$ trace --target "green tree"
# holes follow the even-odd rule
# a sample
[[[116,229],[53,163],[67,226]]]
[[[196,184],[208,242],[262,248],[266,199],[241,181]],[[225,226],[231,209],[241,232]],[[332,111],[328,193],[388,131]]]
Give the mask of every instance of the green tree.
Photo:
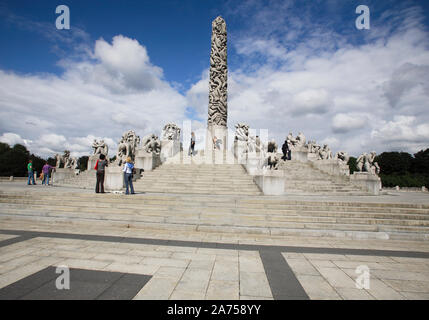
[[[78,169],[79,167],[80,171],[84,171],[87,170],[88,161],[89,157],[87,156],[83,156],[78,159]]]
[[[379,164],[380,168],[380,173],[387,175],[391,174],[404,175],[410,172],[411,167],[414,159],[411,154],[403,152],[383,152],[374,159]]]

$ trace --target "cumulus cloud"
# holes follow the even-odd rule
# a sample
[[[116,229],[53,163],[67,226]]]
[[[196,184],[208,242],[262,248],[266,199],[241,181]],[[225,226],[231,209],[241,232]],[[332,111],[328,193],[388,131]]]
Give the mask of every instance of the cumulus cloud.
[[[351,113],[347,114],[343,113],[339,113],[334,116],[332,123],[332,128],[334,133],[346,133],[358,129],[364,128],[369,120],[367,114]]]
[[[241,15],[248,28],[244,31],[235,32],[231,37],[236,40],[231,47],[242,58],[233,60],[240,63],[229,69],[228,100],[228,118],[230,129],[236,122],[246,122],[252,127],[269,129],[269,136],[281,142],[290,130],[295,134],[301,131],[310,139],[322,143],[330,143],[334,151],[343,150],[355,155],[368,150],[387,151],[391,148],[412,152],[429,147],[429,138],[425,134],[429,120],[429,35],[422,22],[424,16],[421,9],[408,2],[399,8],[393,2],[387,13],[373,19],[370,30],[363,32],[353,29],[343,32],[328,21],[323,20],[326,24],[311,21],[315,16],[310,7],[295,7],[294,2],[282,2],[272,1],[270,7],[264,7],[257,1],[249,1],[230,10],[232,15]],[[301,23],[293,18],[299,11]],[[400,116],[410,117],[407,123]]]
[[[80,61],[63,60],[62,65],[65,69],[63,74],[59,76],[49,74],[45,75],[19,74],[0,70],[0,126],[3,139],[14,142],[10,133],[18,135],[23,139],[33,141],[29,146],[32,151],[46,157],[66,149],[81,155],[89,153],[92,141],[84,137],[104,137],[114,149],[123,132],[132,129],[142,136],[153,132],[159,134],[164,123],[171,121],[181,123],[185,118],[186,98],[171,86],[163,77],[162,69],[150,62],[146,47],[134,40],[123,36],[115,36],[110,44],[101,38],[95,42],[93,51]],[[116,150],[111,153],[112,157]]]

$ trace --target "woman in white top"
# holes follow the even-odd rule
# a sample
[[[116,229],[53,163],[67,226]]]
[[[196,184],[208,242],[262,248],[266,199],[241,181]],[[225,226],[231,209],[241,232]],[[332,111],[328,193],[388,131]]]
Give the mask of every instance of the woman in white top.
[[[126,189],[126,190],[125,194],[129,194],[129,186],[131,190],[131,194],[135,194],[132,181],[134,165],[133,164],[130,157],[128,157],[124,166],[123,170],[124,174],[124,178]]]

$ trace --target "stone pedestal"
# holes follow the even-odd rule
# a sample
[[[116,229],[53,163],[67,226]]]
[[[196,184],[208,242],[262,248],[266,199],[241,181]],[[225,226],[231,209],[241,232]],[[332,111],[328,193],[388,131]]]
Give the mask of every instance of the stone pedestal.
[[[317,160],[313,162],[312,163],[314,167],[318,169],[331,175],[338,176],[349,176],[350,174],[349,166],[344,161],[337,159],[329,159],[327,160]]]
[[[117,166],[113,164],[109,165],[111,166],[105,168],[105,173],[104,188],[107,190],[114,191],[121,190],[124,186],[124,181],[123,170],[122,172],[123,167],[121,166]]]
[[[253,178],[255,182],[260,188],[264,195],[281,195],[285,194],[285,176],[283,171],[273,170],[263,170],[259,169],[255,174]]]
[[[234,142],[234,156],[236,157],[237,161],[237,163],[242,164],[246,164],[247,162],[247,155],[248,155],[247,151],[248,146],[246,141],[236,140]]]
[[[160,165],[161,165],[161,156],[155,153],[149,153],[145,151],[142,149],[138,149],[136,153],[135,160],[135,167],[138,169],[143,169],[146,171],[151,171],[153,170]],[[179,143],[179,147],[180,149],[180,145]]]
[[[361,186],[365,188],[371,193],[374,195],[379,195],[382,187],[381,183],[381,179],[376,175],[371,173],[365,172],[354,172],[354,174],[350,176],[350,178],[351,182],[357,185]]]
[[[165,162],[168,158],[170,158],[174,156],[179,152],[180,152],[180,141],[178,140],[162,140],[161,143],[161,155],[160,153],[161,162]]]
[[[249,175],[256,175],[261,172],[262,162],[263,164],[264,159],[261,158],[259,154],[254,153],[248,155],[247,160],[244,166],[245,166],[246,170],[247,171]]]
[[[53,184],[60,183],[66,179],[69,179],[75,176],[75,170],[70,168],[57,168],[56,167],[55,172],[53,170],[52,177]]]
[[[221,140],[222,142],[217,150],[223,150],[224,152],[227,150],[228,142],[228,130],[226,126],[213,125],[209,125],[207,128],[206,141],[205,154],[211,153],[212,150],[214,150],[213,139],[215,137]]]
[[[292,150],[291,151],[291,160],[293,160],[303,162],[307,162],[308,160],[308,149],[305,147],[297,147]]]

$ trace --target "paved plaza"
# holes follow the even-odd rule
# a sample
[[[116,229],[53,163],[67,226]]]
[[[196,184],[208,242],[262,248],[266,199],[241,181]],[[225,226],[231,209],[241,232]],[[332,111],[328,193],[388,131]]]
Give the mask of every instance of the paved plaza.
[[[206,232],[194,230],[140,228],[94,223],[75,223],[71,217],[66,217],[62,220],[47,216],[35,216],[28,220],[3,214],[8,206],[2,199],[0,214],[0,299],[150,299],[175,300],[179,299],[266,300],[301,299],[379,299],[429,299],[429,242],[424,240],[351,239],[342,237],[295,236],[224,232]],[[16,182],[2,182],[0,186],[0,198],[11,192],[23,192],[29,198],[43,199],[47,195],[81,194],[96,199],[102,197],[120,197],[126,202],[126,196],[113,194],[97,195],[88,190],[59,187],[26,186]],[[390,192],[380,197],[347,197],[347,201],[364,201],[429,204],[427,193]],[[57,266],[67,266],[70,270],[70,290],[56,290],[54,280],[60,275],[55,272]],[[357,284],[361,268],[367,268],[369,275],[369,286],[359,289]],[[340,196],[323,196],[324,201],[339,201]],[[145,199],[149,194],[139,193],[133,197]]]

